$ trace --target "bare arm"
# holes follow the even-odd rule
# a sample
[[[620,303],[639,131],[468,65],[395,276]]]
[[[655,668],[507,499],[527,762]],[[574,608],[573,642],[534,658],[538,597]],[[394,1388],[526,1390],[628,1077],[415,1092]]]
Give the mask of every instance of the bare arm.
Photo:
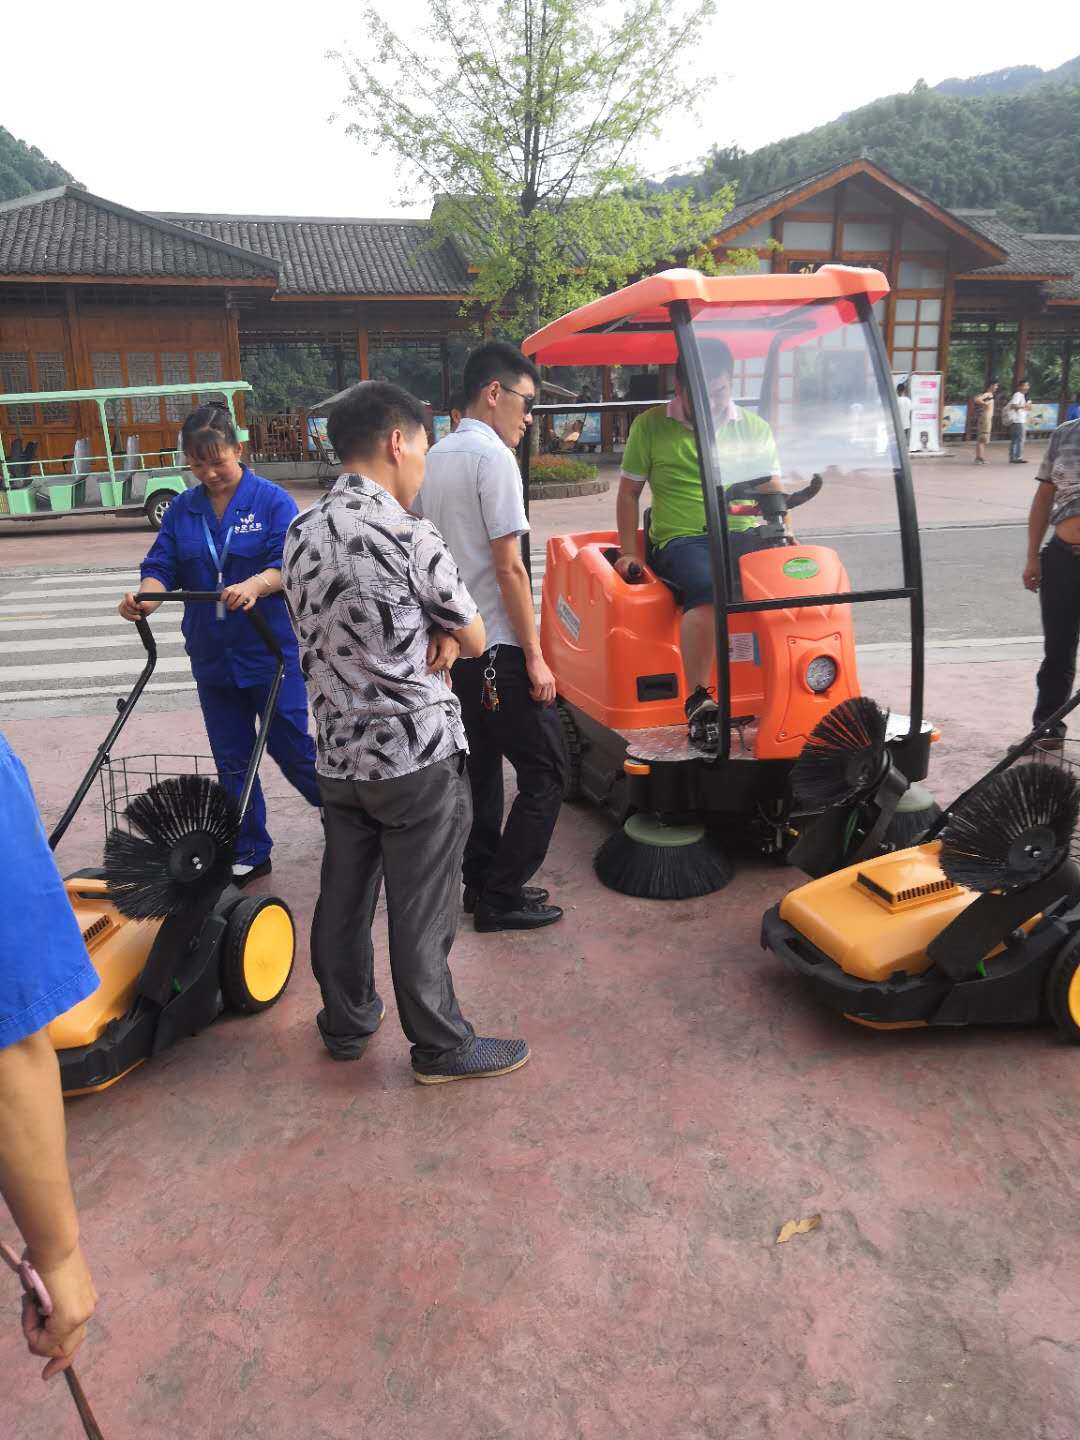
[[[623,474],[620,479],[616,503],[616,519],[619,538],[620,558],[616,565],[617,571],[627,579],[626,572],[632,564],[641,564],[645,558],[638,553],[639,507],[643,483]]]
[[[1037,486],[1029,514],[1028,529],[1028,548],[1026,565],[1023,574],[1023,583],[1028,590],[1038,591],[1041,579],[1041,546],[1049,525],[1054,495],[1054,485],[1042,481]]]
[[[484,623],[482,617],[478,614],[465,626],[461,629],[449,632],[460,648],[460,653],[466,658],[475,658],[483,654],[486,647],[486,639]]]
[[[0,1051],[0,1191],[28,1247],[28,1258],[40,1274],[53,1301],[53,1314],[43,1326],[31,1305],[24,1310],[24,1329],[33,1353],[52,1358],[44,1373],[47,1379],[64,1368],[84,1338],[86,1325],[98,1299],[79,1245],[79,1225],[67,1166],[65,1128],[58,1062],[45,1029]]]
[[[550,703],[555,697],[555,680],[542,655],[536,625],[530,579],[522,558],[519,539],[516,535],[501,536],[490,542],[499,590],[517,641],[524,654],[534,700]]]

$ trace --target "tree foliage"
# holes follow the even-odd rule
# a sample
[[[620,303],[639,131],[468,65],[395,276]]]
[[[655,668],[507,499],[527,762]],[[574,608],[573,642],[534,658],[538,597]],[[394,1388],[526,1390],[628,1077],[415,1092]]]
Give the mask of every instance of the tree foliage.
[[[34,192],[73,182],[73,177],[64,169],[48,159],[36,147],[28,146],[0,126],[0,201],[16,198]]]
[[[1053,233],[1080,230],[1080,83],[1042,84],[1021,94],[954,97],[923,88],[878,100],[831,123],[748,154],[735,146],[713,148],[704,172],[693,180],[700,194],[709,194],[714,188],[737,182],[740,199],[767,192],[809,173],[848,161],[862,154],[946,207],[994,208],[1017,227]]]
[[[719,183],[707,198],[677,191],[649,194],[635,161],[641,146],[673,112],[693,105],[708,82],[696,77],[692,58],[714,0],[689,0],[681,11],[658,0],[632,0],[617,13],[582,0],[429,0],[429,22],[417,36],[402,36],[375,6],[364,14],[365,46],[340,56],[347,77],[350,132],[369,146],[395,155],[402,171],[415,185],[438,198],[433,213],[434,244],[450,237],[476,269],[476,300],[502,315],[519,334],[677,255],[695,253],[731,207],[731,191]]]

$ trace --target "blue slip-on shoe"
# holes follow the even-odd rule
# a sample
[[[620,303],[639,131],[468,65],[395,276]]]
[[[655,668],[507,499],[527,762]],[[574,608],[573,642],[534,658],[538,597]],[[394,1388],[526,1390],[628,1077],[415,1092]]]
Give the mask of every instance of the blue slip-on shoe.
[[[423,1070],[414,1067],[414,1079],[421,1084],[438,1084],[471,1078],[483,1078],[508,1074],[524,1066],[531,1057],[526,1040],[476,1037],[474,1045],[466,1052],[452,1055]]]

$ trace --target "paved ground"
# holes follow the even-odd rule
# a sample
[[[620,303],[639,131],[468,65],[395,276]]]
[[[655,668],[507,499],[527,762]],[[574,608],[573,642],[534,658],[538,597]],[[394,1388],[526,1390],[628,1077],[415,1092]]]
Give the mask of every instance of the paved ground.
[[[1074,1440],[1080,1428],[1080,1270],[1074,1238],[1080,1151],[1076,1104],[1079,1057],[1044,1031],[870,1034],[819,1010],[756,945],[760,913],[799,877],[746,859],[724,894],[678,905],[631,901],[599,888],[589,861],[607,826],[586,809],[565,808],[542,878],[568,908],[564,924],[530,937],[460,935],[452,963],[464,1009],[483,1030],[529,1036],[534,1062],[508,1079],[430,1089],[413,1085],[388,985],[388,1022],[359,1065],[332,1065],[320,1051],[305,940],[317,884],[318,823],[272,768],[266,773],[276,845],[274,885],[296,911],[302,942],[290,991],[266,1016],[221,1022],[103,1095],[71,1104],[68,1123],[88,1249],[104,1298],[81,1371],[108,1440],[390,1440],[430,1433],[511,1440]],[[1027,722],[1034,662],[998,639],[1032,633],[1028,614],[980,650],[972,614],[963,647],[932,652],[927,709],[942,726],[932,783],[943,798],[969,782]],[[7,717],[6,735],[28,759],[44,810],[55,815],[103,726],[100,714]],[[0,1334],[0,1432],[17,1440],[79,1434],[65,1391],[40,1385],[11,1328]],[[1029,499],[1009,489],[1018,470],[969,471],[945,460],[921,485],[941,523],[956,524],[977,494],[1001,491],[985,522],[1022,519]],[[175,705],[137,714],[124,749],[202,748],[198,713]],[[64,869],[97,859],[101,818],[89,804],[63,847]],[[896,684],[897,654],[886,639],[859,662],[869,694]],[[979,603],[1006,593],[1006,554],[1023,540],[1014,528],[975,585]],[[822,1229],[775,1247],[784,1220],[818,1212]],[[147,537],[132,555],[107,549],[86,562],[102,568],[130,564]],[[50,562],[75,571],[71,547]]]

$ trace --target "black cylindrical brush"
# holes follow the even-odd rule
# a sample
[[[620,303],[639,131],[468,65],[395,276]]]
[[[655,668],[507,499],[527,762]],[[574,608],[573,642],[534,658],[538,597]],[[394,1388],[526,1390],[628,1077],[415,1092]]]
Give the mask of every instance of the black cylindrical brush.
[[[974,788],[950,815],[940,833],[940,866],[949,879],[977,892],[1006,891],[1023,888],[1049,876],[1069,858],[1070,846],[1080,813],[1080,783],[1064,768],[1046,765],[1024,765],[996,774]]]
[[[888,715],[869,697],[854,697],[839,704],[815,726],[791,772],[790,783],[795,799],[810,810],[823,810],[843,804],[869,791],[884,778],[888,768],[886,741]]]
[[[163,780],[130,801],[125,811],[132,833],[116,828],[106,837],[104,869],[110,897],[122,914],[134,919],[163,918],[225,886],[231,878],[240,821],[237,804],[220,784],[206,776],[184,775]]]

